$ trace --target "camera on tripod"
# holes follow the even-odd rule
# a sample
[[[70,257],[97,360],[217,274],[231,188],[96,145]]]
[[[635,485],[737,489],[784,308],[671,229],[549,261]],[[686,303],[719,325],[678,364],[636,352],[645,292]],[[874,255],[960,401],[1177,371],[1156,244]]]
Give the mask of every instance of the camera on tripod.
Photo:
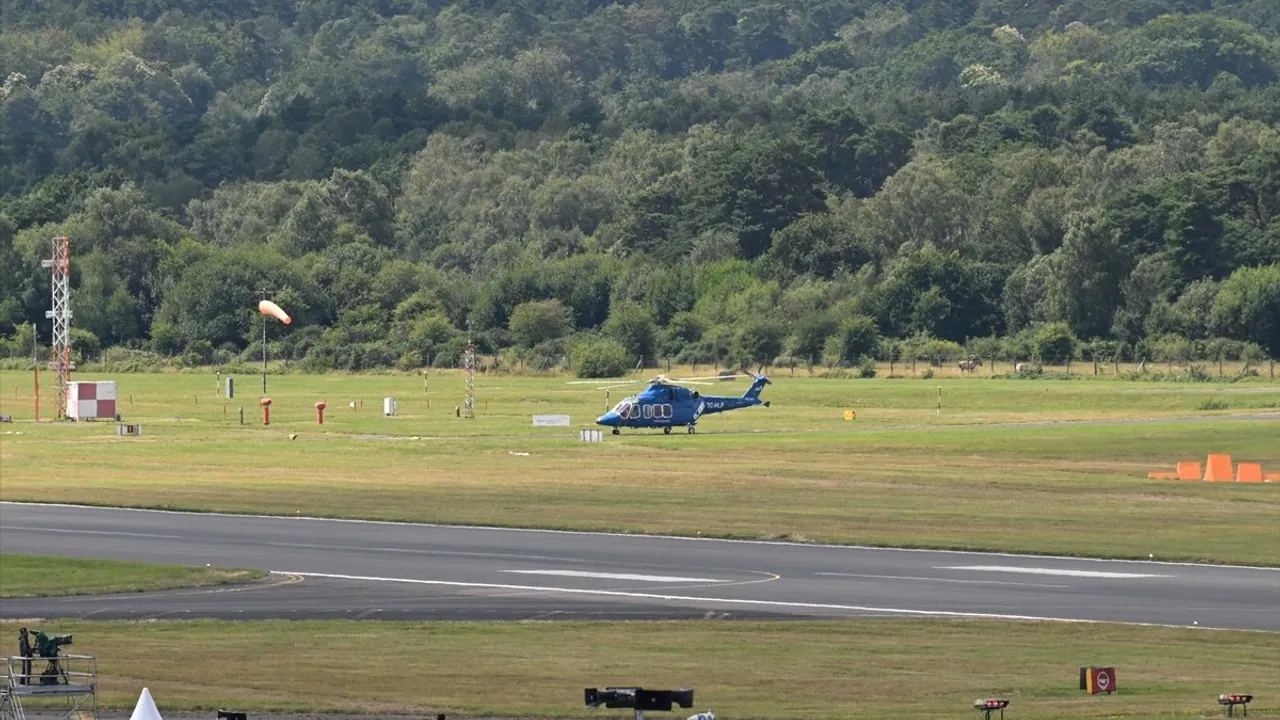
[[[47,658],[52,658],[57,657],[60,646],[73,644],[73,634],[51,636],[41,631],[36,633],[36,648],[40,657]]]
[[[70,680],[58,659],[60,646],[73,644],[73,635],[51,635],[39,630],[35,635],[36,643],[35,649],[40,658],[47,659],[47,664],[39,679],[39,685],[55,685],[60,683],[69,684]]]

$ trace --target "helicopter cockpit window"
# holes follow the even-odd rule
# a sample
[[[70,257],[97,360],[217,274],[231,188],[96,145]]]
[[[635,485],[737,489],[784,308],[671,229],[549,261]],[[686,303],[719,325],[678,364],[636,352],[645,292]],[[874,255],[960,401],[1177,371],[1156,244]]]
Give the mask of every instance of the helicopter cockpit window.
[[[616,413],[620,417],[624,418],[635,417],[639,415],[638,408],[634,405],[634,401],[631,397],[621,401],[614,407],[612,412]]]

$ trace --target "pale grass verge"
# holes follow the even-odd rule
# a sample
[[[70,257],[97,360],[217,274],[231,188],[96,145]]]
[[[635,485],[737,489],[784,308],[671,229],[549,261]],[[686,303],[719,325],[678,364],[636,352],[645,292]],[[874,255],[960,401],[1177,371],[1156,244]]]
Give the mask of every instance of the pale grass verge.
[[[1280,484],[1240,485],[1149,480],[1146,473],[1217,447],[1271,467],[1280,465],[1274,422],[1140,426],[874,432],[852,437],[729,438],[698,445],[672,443],[669,438],[609,444],[595,448],[557,440],[432,442],[296,441],[259,437],[238,443],[179,434],[151,445],[122,443],[111,448],[115,463],[103,464],[103,451],[70,445],[53,452],[43,440],[8,443],[18,462],[7,463],[0,498],[215,511],[347,517],[426,522],[763,538],[1021,552],[1280,565]],[[632,509],[642,504],[651,511],[639,517]]]
[[[581,707],[583,686],[695,687],[697,711],[711,706],[720,717],[816,720],[856,717],[920,719],[971,715],[974,697],[1006,697],[1016,718],[1178,718],[1219,716],[1216,697],[1220,692],[1252,692],[1259,697],[1249,716],[1276,716],[1280,702],[1267,692],[1280,665],[1280,647],[1269,634],[1102,625],[870,619],[849,621],[549,623],[415,623],[339,621],[190,622],[164,621],[148,623],[62,621],[55,630],[76,634],[78,651],[98,656],[103,702],[108,708],[130,708],[142,686],[148,686],[163,710],[207,710],[228,707],[255,713],[281,710],[582,718],[604,716]],[[1091,664],[1116,665],[1120,694],[1092,697],[1078,690],[1078,667]],[[16,633],[15,623],[0,623],[0,636]]]
[[[9,554],[0,554],[0,598],[41,597],[122,593],[243,583],[265,577],[265,570],[247,569],[160,565],[140,563]]]
[[[1214,484],[1151,480],[1146,475],[1218,451],[1280,470],[1280,422],[1225,420],[1140,424],[1049,426],[985,424],[1223,414],[1193,411],[1204,398],[1220,399],[1240,414],[1280,404],[1280,392],[1265,380],[1237,384],[951,379],[935,382],[778,378],[767,390],[775,405],[716,416],[695,436],[630,433],[590,446],[577,442],[575,428],[530,428],[530,412],[568,412],[583,426],[602,409],[600,393],[553,378],[489,377],[477,381],[489,403],[474,420],[457,420],[447,399],[461,397],[461,379],[455,372],[430,376],[431,394],[421,395],[421,378],[410,376],[272,376],[272,425],[257,425],[253,382],[245,385],[225,417],[211,375],[118,375],[121,397],[136,397],[143,438],[117,438],[112,423],[10,424],[24,435],[4,437],[0,499],[445,523],[807,540],[826,542],[1280,565],[1280,484]],[[401,396],[401,416],[382,417],[381,396]],[[316,425],[311,402],[324,396],[331,404],[324,426]],[[0,408],[30,413],[30,405],[0,397]],[[234,404],[249,405],[249,425],[239,426]],[[707,389],[727,394],[742,392],[745,381]],[[3,375],[14,391],[31,378]],[[936,387],[944,387],[944,411],[936,413]],[[844,408],[857,408],[857,421],[843,421]],[[363,411],[344,407],[363,400]]]

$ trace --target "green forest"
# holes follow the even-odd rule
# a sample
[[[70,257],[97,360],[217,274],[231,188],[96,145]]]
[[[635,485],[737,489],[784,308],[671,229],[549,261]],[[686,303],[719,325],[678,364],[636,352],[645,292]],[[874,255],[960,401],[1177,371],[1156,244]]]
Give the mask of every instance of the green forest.
[[[467,341],[509,364],[602,376],[668,362],[747,366],[864,367],[873,360],[989,358],[1050,364],[1076,359],[1133,362],[1280,359],[1280,2],[1267,0],[314,0],[0,0],[0,357],[29,368],[35,343],[48,357],[51,237],[71,238],[73,343],[80,361],[201,365],[255,361],[262,352],[257,300],[271,298],[294,317],[292,326],[269,323],[268,353],[310,371],[457,367]]]

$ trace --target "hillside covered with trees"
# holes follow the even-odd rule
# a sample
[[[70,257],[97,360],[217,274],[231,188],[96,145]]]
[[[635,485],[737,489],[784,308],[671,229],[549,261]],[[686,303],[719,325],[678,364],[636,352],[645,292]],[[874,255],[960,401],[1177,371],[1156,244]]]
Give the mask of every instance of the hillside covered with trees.
[[[75,340],[81,357],[157,354],[202,364],[258,358],[257,292],[264,288],[296,318],[289,328],[272,327],[270,353],[312,369],[456,366],[469,331],[483,350],[544,369],[574,355],[576,371],[608,375],[643,362],[854,365],[870,357],[1173,360],[1280,356],[1280,4],[1270,0],[473,0],[160,1],[0,0],[0,317],[1,355],[31,358],[32,328],[48,343],[49,275],[40,265],[55,234],[72,238]]]

